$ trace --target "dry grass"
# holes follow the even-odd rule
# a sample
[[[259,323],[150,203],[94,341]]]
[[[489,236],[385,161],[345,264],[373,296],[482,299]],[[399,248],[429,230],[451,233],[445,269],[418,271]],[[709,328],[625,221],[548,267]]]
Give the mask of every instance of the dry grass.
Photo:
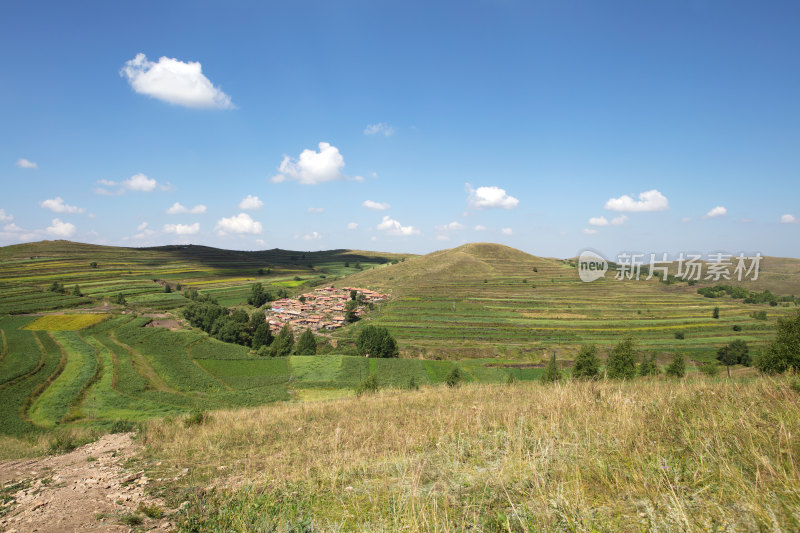
[[[533,384],[465,386],[457,389],[428,388],[415,392],[384,392],[360,399],[345,399],[313,404],[289,404],[214,413],[209,423],[189,428],[170,420],[153,421],[142,434],[147,455],[162,464],[150,475],[169,479],[185,467],[191,474],[164,486],[172,494],[192,494],[182,527],[186,530],[263,530],[283,524],[327,530],[369,531],[662,531],[797,530],[800,526],[800,412],[797,395],[785,381],[758,379],[739,382],[716,380],[688,382],[572,383],[556,386]],[[217,490],[192,490],[217,484]]]
[[[53,314],[39,317],[27,325],[24,329],[42,331],[75,331],[83,329],[103,321],[111,316],[107,314]]]

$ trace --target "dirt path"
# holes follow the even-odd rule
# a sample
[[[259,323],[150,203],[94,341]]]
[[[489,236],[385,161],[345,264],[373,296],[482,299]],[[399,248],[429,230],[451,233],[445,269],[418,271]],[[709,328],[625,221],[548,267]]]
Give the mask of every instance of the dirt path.
[[[137,528],[153,531],[168,531],[173,527],[168,516],[158,519],[150,518],[138,511],[140,504],[164,509],[163,501],[143,495],[148,480],[141,472],[127,471],[123,465],[134,453],[137,446],[131,441],[131,434],[111,434],[64,455],[33,459],[0,462],[0,531],[13,532],[42,532],[103,531],[126,532],[132,530],[131,515],[138,517],[141,521]],[[125,516],[129,522],[122,523]]]

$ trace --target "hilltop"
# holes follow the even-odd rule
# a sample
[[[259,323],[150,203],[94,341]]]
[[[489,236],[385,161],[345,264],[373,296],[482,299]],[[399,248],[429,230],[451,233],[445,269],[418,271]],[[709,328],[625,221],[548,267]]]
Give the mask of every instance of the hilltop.
[[[473,243],[416,257],[382,268],[355,274],[340,282],[369,288],[390,294],[392,298],[371,321],[387,327],[396,334],[407,354],[450,357],[527,356],[537,361],[556,350],[560,356],[569,360],[580,343],[591,342],[608,348],[626,335],[634,335],[642,348],[665,354],[677,350],[691,352],[698,358],[709,357],[717,347],[738,338],[758,347],[771,337],[774,318],[792,311],[794,305],[743,304],[742,299],[704,297],[697,293],[698,288],[714,284],[708,280],[692,286],[685,282],[665,284],[656,279],[616,281],[612,273],[592,283],[584,283],[579,279],[575,261],[539,257],[502,245],[487,243]],[[792,294],[786,287],[800,286],[800,260],[767,257],[762,260],[759,281],[741,283],[756,292],[771,287],[778,294]],[[765,311],[769,318],[765,321],[752,317],[754,311]],[[714,307],[720,307],[720,319],[711,318]],[[347,338],[357,330],[342,333]]]

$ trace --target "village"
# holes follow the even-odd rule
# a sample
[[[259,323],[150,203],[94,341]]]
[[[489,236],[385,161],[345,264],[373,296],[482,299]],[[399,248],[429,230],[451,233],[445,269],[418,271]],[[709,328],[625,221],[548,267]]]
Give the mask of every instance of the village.
[[[296,299],[284,298],[271,302],[266,310],[266,318],[272,332],[277,334],[283,326],[289,324],[293,329],[308,328],[316,332],[322,330],[333,330],[346,325],[347,302],[355,296],[356,306],[351,310],[356,317],[361,317],[370,306],[387,299],[387,295],[367,289],[351,287],[346,287],[339,289],[332,287],[324,287],[301,295]]]

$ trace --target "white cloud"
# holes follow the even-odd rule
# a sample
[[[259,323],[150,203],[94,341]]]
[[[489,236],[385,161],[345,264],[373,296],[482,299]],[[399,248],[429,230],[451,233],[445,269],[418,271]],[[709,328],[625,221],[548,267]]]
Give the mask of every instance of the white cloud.
[[[468,199],[468,205],[476,209],[491,208],[495,208],[512,209],[517,207],[519,203],[518,199],[508,195],[504,189],[494,186],[482,186],[474,189],[467,183],[466,188],[469,194]]]
[[[152,192],[157,186],[163,190],[171,189],[169,185],[159,185],[155,179],[149,178],[142,173],[138,173],[120,182],[104,179],[98,180],[97,183],[106,187],[121,187],[114,192],[104,188],[97,188],[93,190],[96,194],[113,196],[123,194],[126,190],[144,192]]]
[[[501,230],[502,234],[507,235],[513,235],[513,229],[511,228],[502,228]]]
[[[36,163],[24,158],[19,158],[15,163],[16,166],[21,168],[30,169],[38,169],[38,167],[37,163]]]
[[[180,235],[193,235],[198,233],[200,229],[200,224],[196,222],[192,224],[167,224],[163,226],[163,232]]]
[[[347,228],[350,230],[356,230],[358,227],[358,223],[352,222],[351,222],[347,224]]]
[[[625,223],[629,218],[625,215],[621,215],[617,217],[614,217],[611,221],[607,220],[604,216],[596,217],[591,217],[588,221],[590,225],[597,226],[620,225]]]
[[[386,210],[390,208],[390,204],[382,202],[377,202],[370,200],[365,200],[362,204],[363,207],[373,210],[381,211]]]
[[[45,231],[48,234],[60,237],[69,237],[73,235],[76,231],[76,227],[72,224],[67,222],[62,222],[60,219],[56,218],[52,219],[51,226],[47,227]]]
[[[391,219],[388,215],[383,217],[382,222],[378,224],[377,229],[386,232],[390,235],[403,236],[407,236],[419,234],[419,230],[411,226],[402,226],[397,220]]]
[[[446,241],[450,240],[450,237],[447,235],[437,235],[436,238],[436,240],[441,241]]]
[[[4,209],[0,209],[0,222],[9,222],[13,220],[14,219],[13,215],[5,213]]]
[[[473,227],[474,231],[485,231],[487,230],[486,226],[482,225],[477,225]]]
[[[207,209],[205,205],[199,204],[191,208],[192,209],[187,208],[178,202],[175,202],[171,207],[166,210],[166,214],[201,214],[205,213]]]
[[[148,224],[147,222],[143,222],[138,226],[137,227],[137,231],[143,231],[146,227],[147,229]]]
[[[258,234],[262,232],[262,226],[260,222],[254,221],[247,213],[241,213],[235,216],[227,218],[222,218],[218,221],[215,229],[222,234],[228,233],[249,234]]]
[[[687,223],[691,221],[692,219],[689,217],[682,217],[681,220],[682,222]]]
[[[795,223],[800,222],[800,219],[799,219],[794,216],[790,214],[785,214],[780,217],[780,222],[783,223]]]
[[[243,210],[257,210],[263,207],[264,203],[256,196],[251,195],[247,195],[239,204],[239,208]]]
[[[723,216],[727,215],[727,209],[722,206],[716,206],[706,213],[705,218],[711,218]]]
[[[618,198],[612,198],[607,201],[604,208],[608,210],[624,212],[639,212],[660,211],[669,209],[668,199],[658,190],[653,189],[649,191],[643,192],[638,195],[638,200],[634,200],[631,196],[625,195]]]
[[[262,246],[266,246],[267,242],[262,239],[256,239],[256,243]]]
[[[447,231],[462,230],[466,227],[456,221],[440,226],[436,226],[437,231]]]
[[[325,209],[320,207],[321,208],[315,208],[311,207],[306,210],[310,213],[323,213]]]
[[[364,131],[364,135],[376,135],[378,134],[386,136],[390,136],[394,133],[394,129],[390,125],[386,123],[382,122],[370,125],[367,125]]]
[[[357,175],[353,177],[353,180],[358,182],[362,182],[364,181],[364,177],[359,175]]]
[[[3,226],[3,232],[16,233],[20,232],[25,231],[14,223],[10,223]]]
[[[598,230],[589,228],[585,228],[583,231],[584,234],[589,235],[593,235],[598,233]]]
[[[319,152],[309,149],[303,150],[297,160],[293,160],[289,156],[285,156],[278,169],[279,173],[271,178],[271,182],[278,183],[288,180],[294,180],[302,184],[313,185],[325,182],[343,179],[346,177],[339,170],[346,165],[338,149],[326,142],[319,142]]]
[[[309,234],[303,235],[303,239],[308,241],[311,240],[318,240],[322,238],[322,237],[318,232],[314,231]]]
[[[50,210],[57,213],[64,213],[73,214],[84,213],[86,209],[65,204],[61,197],[55,197],[57,198],[45,200],[39,203],[40,207]]]
[[[193,108],[235,109],[230,97],[212,83],[202,72],[202,65],[198,62],[185,62],[172,58],[162,57],[156,62],[149,61],[144,53],[139,53],[120,70],[120,75],[126,79],[134,91],[172,104]]]

